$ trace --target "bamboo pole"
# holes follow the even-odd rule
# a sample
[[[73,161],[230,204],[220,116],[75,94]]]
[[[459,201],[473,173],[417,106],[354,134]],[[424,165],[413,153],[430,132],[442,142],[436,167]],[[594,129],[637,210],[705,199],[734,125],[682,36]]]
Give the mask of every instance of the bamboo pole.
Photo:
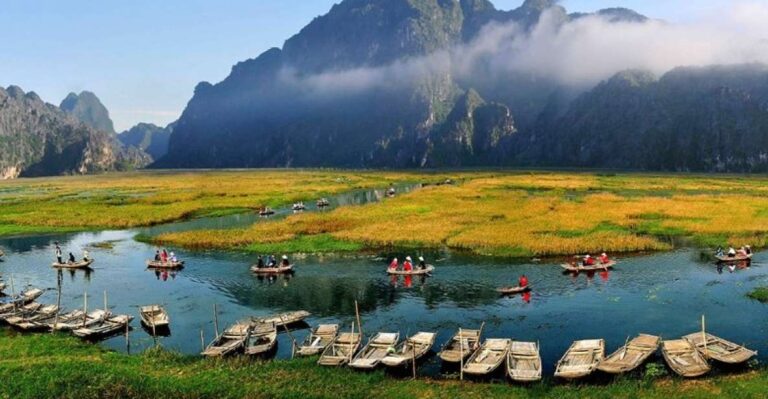
[[[215,337],[218,338],[219,336],[219,328],[218,321],[217,308],[217,304],[213,304],[214,316],[214,321],[215,333],[216,331]]]
[[[295,354],[296,340],[290,331],[285,323],[284,319],[282,314],[278,315],[280,316],[281,323],[286,332],[291,339],[292,341],[292,349],[291,358],[293,358]]]
[[[13,275],[10,275],[11,293],[12,294],[11,298],[13,298],[13,302],[14,312],[17,308],[17,300],[22,298],[16,298],[15,289],[14,284]]]
[[[104,302],[105,318],[108,313],[109,313],[108,308],[107,291],[108,290],[104,290]]]
[[[354,329],[355,322],[353,320],[351,329],[350,346],[348,356],[348,362],[351,361],[353,355],[354,343],[353,341]],[[362,335],[360,335],[360,339],[362,340]]]
[[[411,341],[410,338],[407,338],[408,344],[409,342],[411,346],[412,356],[412,372],[414,381],[417,377],[416,372],[416,354],[415,352],[416,348],[414,342]]]
[[[355,305],[356,317],[358,325],[358,327],[361,339],[362,339],[363,335],[363,331],[362,326],[360,314],[357,300],[355,300]]]
[[[463,380],[463,374],[464,358],[463,343],[463,339],[462,330],[463,329],[459,328],[459,336],[460,356],[460,380],[464,381]]]
[[[84,292],[84,313],[82,327],[86,327],[85,326],[87,319],[87,308],[88,310],[87,303],[87,292],[88,291]]]
[[[61,311],[61,306],[62,284],[62,277],[60,273],[57,276],[57,311],[54,318],[54,323],[51,332],[53,334],[55,333],[57,325],[58,325],[59,315]]]
[[[201,352],[203,352],[205,351],[205,347],[204,334],[202,327],[200,330]]]
[[[127,353],[130,354],[130,343],[129,326],[129,322],[126,322],[125,327],[125,336]]]
[[[704,348],[704,353],[706,358],[710,358],[709,357],[707,346],[707,339],[705,331],[705,315],[702,315],[701,319],[702,331],[702,336]]]

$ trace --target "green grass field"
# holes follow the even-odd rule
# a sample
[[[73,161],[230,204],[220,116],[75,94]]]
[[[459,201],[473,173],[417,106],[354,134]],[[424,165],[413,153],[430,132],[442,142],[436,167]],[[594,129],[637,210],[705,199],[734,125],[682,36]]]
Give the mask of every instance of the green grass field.
[[[208,360],[174,354],[160,349],[133,356],[107,351],[69,337],[45,335],[10,336],[6,330],[0,332],[0,398],[140,398],[398,398],[607,398],[764,398],[768,381],[768,371],[754,371],[709,379],[688,381],[667,377],[643,377],[619,379],[604,385],[539,383],[524,387],[505,383],[442,381],[388,376],[384,372],[362,373],[345,368],[337,369],[318,367],[313,359],[258,361],[241,358],[222,360]]]

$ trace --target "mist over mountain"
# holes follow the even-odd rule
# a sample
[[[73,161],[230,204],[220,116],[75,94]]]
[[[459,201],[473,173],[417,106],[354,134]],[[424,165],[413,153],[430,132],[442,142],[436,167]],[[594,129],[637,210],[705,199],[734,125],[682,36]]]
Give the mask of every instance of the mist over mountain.
[[[149,160],[143,152],[124,148],[120,145],[112,134],[92,127],[53,105],[43,102],[38,95],[33,92],[25,93],[20,87],[10,86],[6,89],[0,88],[0,180],[22,176],[42,176],[64,174],[80,174],[127,169],[144,166]]]
[[[113,134],[115,133],[113,123],[106,108],[94,93],[87,91],[83,91],[79,94],[71,93],[61,102],[59,108],[72,115],[79,120],[98,130]]]
[[[721,24],[672,25],[623,8],[609,8],[593,14],[569,13],[552,0],[527,0],[517,9],[502,12],[486,0],[344,0],[289,39],[280,50],[276,48],[234,66],[230,75],[219,84],[200,83],[170,138],[168,155],[156,162],[155,167],[251,167],[280,166],[417,167],[507,165],[616,167],[646,169],[742,171],[762,170],[761,155],[732,140],[743,139],[750,143],[761,142],[762,126],[761,80],[768,76],[760,65],[738,66],[745,63],[768,62],[768,52],[762,29],[738,20],[747,13],[737,7],[721,16]],[[726,138],[727,150],[701,144],[694,160],[684,153],[683,144],[712,143],[714,137]],[[715,69],[674,68],[723,64]],[[736,84],[749,81],[753,88]]]

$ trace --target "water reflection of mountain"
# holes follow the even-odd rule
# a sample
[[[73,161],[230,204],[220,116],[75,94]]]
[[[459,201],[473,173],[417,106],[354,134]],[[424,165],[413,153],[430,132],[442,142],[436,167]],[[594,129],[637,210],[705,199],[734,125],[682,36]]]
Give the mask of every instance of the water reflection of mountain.
[[[244,285],[239,282],[232,284],[216,284],[220,289],[228,291],[241,305],[256,308],[279,308],[287,310],[305,309],[319,316],[333,316],[354,314],[354,304],[357,299],[361,312],[370,312],[391,306],[406,298],[416,298],[422,301],[426,309],[433,309],[444,303],[450,303],[463,308],[487,305],[496,302],[499,298],[493,287],[476,283],[458,284],[448,284],[428,278],[414,278],[412,287],[393,286],[389,278],[385,276],[377,279],[340,278],[313,276],[309,278],[287,278],[283,276],[270,281],[266,278],[255,286]]]

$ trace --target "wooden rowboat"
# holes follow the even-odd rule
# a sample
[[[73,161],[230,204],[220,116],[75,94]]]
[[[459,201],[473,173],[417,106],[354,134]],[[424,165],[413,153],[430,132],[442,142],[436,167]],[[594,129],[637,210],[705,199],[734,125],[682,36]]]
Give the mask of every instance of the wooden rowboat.
[[[299,356],[312,356],[321,353],[329,345],[334,341],[339,329],[339,324],[321,324],[314,328],[311,332],[299,347],[297,353]]]
[[[751,261],[753,254],[738,254],[733,256],[723,255],[714,255],[717,261],[725,263],[736,262]]]
[[[261,216],[265,216],[274,215],[275,213],[275,211],[268,207],[260,210],[259,211],[259,215]]]
[[[662,341],[662,353],[669,367],[676,373],[681,376],[689,378],[698,377],[709,372],[711,368],[705,359],[690,342],[684,339],[668,340]]]
[[[57,319],[57,315],[55,313],[46,318],[42,318],[32,321],[28,320],[13,326],[16,328],[25,331],[40,331],[51,330],[53,324]],[[82,320],[83,314],[82,310],[75,310],[64,314],[59,314],[58,317],[59,322],[67,323],[77,319]]]
[[[274,323],[260,323],[251,327],[245,346],[244,354],[253,356],[262,355],[269,352],[275,348],[277,343],[277,329]]]
[[[2,298],[4,299],[0,305],[0,314],[5,313],[11,310],[14,310],[24,305],[31,303],[42,295],[43,293],[42,289],[32,288],[21,293],[13,297],[9,298]]]
[[[523,287],[520,286],[512,287],[497,288],[496,291],[501,294],[504,295],[512,295],[516,294],[530,291],[532,289],[530,285]]]
[[[60,263],[56,262],[52,263],[52,267],[56,268],[75,269],[87,268],[94,263],[94,259],[90,259],[86,261],[86,260],[75,262]]]
[[[610,261],[607,263],[600,263],[593,265],[589,266],[568,264],[561,264],[561,267],[567,271],[574,272],[602,271],[612,269],[618,263],[615,261]]]
[[[311,315],[311,313],[307,311],[302,310],[300,311],[287,312],[285,313],[259,318],[252,318],[251,321],[252,324],[268,323],[273,323],[276,327],[291,326],[291,325],[303,322],[305,319]]]
[[[10,325],[16,327],[23,323],[28,322],[33,322],[39,320],[48,318],[55,315],[59,311],[59,307],[56,305],[44,305],[31,312],[27,313],[18,314],[7,318],[4,320]]]
[[[464,330],[462,329],[446,343],[439,354],[439,356],[443,362],[452,363],[458,363],[470,356],[478,349],[481,332],[481,330]]]
[[[110,315],[101,321],[90,326],[76,329],[72,331],[73,335],[86,339],[94,339],[109,336],[109,335],[124,331],[133,319],[133,316],[127,315]]]
[[[557,364],[555,376],[560,378],[571,379],[581,378],[589,375],[595,370],[604,357],[604,339],[593,339],[591,340],[582,340],[574,342]]]
[[[82,311],[77,311],[76,318],[74,314],[73,317],[60,317],[57,324],[53,320],[48,327],[55,331],[72,331],[77,329],[91,326],[99,323],[111,314],[107,311],[98,309],[90,312],[91,313],[86,314]]]
[[[147,259],[146,264],[148,268],[161,269],[180,269],[184,267],[185,261],[178,261],[174,262],[170,260],[165,262],[160,261],[148,260]]]
[[[251,272],[258,274],[284,274],[293,273],[294,264],[293,266],[292,264],[287,266],[271,267],[259,268],[255,265],[251,267]]]
[[[661,337],[650,335],[640,334],[600,362],[598,369],[604,372],[612,374],[618,374],[632,371],[641,365],[652,355],[656,352],[661,341]]]
[[[169,327],[170,320],[167,311],[159,305],[140,306],[139,312],[141,321],[143,324],[151,329],[160,329]]]
[[[5,290],[7,286],[5,282],[1,280],[0,281],[0,293]]]
[[[415,268],[411,271],[406,271],[394,269],[387,269],[387,273],[391,275],[425,275],[430,274],[434,271],[435,267],[432,265],[426,265],[426,269],[421,269]]]
[[[353,357],[359,348],[361,343],[361,334],[349,332],[339,334],[331,345],[328,345],[321,355],[318,361],[318,365],[329,366],[341,366],[347,364]]]
[[[480,375],[487,375],[498,369],[500,365],[504,362],[506,358],[512,343],[512,339],[487,339],[482,345],[469,359],[464,365],[463,371],[465,374]]]
[[[394,348],[397,344],[399,340],[399,333],[388,333],[380,332],[373,336],[366,345],[353,359],[350,363],[350,367],[360,369],[372,369],[379,365],[383,358],[385,358],[389,352],[390,348]]]
[[[529,342],[513,341],[507,356],[507,374],[513,381],[520,382],[529,382],[542,380],[542,363],[538,344],[534,342]]]
[[[35,312],[43,306],[42,304],[35,302],[29,303],[24,305],[11,303],[0,306],[0,321],[4,321],[9,318],[22,315],[26,315],[31,314]]]
[[[739,364],[747,361],[758,354],[757,352],[715,336],[710,334],[706,333],[706,344],[703,333],[691,333],[683,338],[689,342],[707,359],[713,359],[723,363],[732,364]]]
[[[202,354],[203,356],[214,357],[222,357],[240,350],[244,347],[251,328],[251,321],[240,321],[228,328],[222,334],[218,336],[211,342]]]
[[[434,344],[436,337],[436,333],[426,332],[419,332],[403,341],[396,349],[395,353],[391,353],[381,360],[381,363],[388,367],[401,367],[410,363],[418,360],[428,353]]]

